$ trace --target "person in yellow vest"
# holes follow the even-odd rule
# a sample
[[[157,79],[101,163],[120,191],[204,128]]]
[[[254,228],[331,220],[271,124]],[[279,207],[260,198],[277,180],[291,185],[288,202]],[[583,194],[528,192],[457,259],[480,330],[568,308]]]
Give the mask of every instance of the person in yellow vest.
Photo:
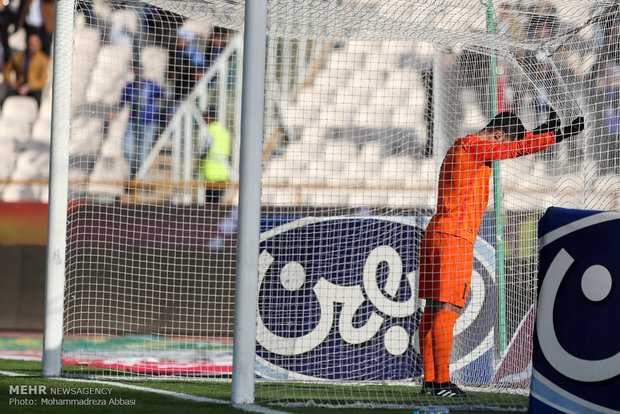
[[[230,132],[220,123],[216,119],[217,116],[214,107],[203,112],[203,118],[207,126],[206,137],[200,151],[200,175],[203,180],[207,182],[206,194],[206,202],[211,203],[215,203],[219,202],[224,191],[224,189],[221,185],[229,180],[230,172],[231,139]]]

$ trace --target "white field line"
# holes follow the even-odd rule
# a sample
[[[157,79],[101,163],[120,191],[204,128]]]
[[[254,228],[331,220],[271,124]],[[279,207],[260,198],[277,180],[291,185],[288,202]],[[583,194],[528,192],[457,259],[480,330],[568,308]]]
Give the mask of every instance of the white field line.
[[[243,405],[235,404],[225,400],[221,400],[205,397],[165,390],[156,389],[147,387],[139,386],[123,383],[96,380],[76,379],[57,377],[51,377],[45,379],[51,379],[70,382],[79,382],[93,384],[97,384],[117,387],[169,396],[175,398],[196,402],[224,405],[229,405],[237,409],[251,413],[264,414],[291,414],[283,411],[280,411],[254,404]],[[0,375],[12,377],[24,377],[29,375],[13,372],[0,370]]]
[[[1,371],[0,369],[0,375],[2,375],[11,377],[15,377],[28,376],[25,374],[17,373],[6,371]]]

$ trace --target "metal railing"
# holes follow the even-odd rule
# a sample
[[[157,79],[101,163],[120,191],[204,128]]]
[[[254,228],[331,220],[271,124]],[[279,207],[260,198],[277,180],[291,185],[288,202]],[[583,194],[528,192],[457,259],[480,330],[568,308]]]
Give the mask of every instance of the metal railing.
[[[199,134],[208,128],[201,113],[210,106],[217,107],[217,121],[230,130],[232,142],[230,188],[236,192],[239,167],[243,46],[243,33],[238,32],[229,42],[218,58],[197,83],[192,91],[179,105],[174,115],[159,137],[149,155],[136,174],[136,181],[157,186],[158,182],[148,179],[149,171],[156,165],[159,155],[166,152],[171,155],[170,175],[166,178],[166,182],[196,182],[196,185],[175,188],[172,201],[178,203],[204,202],[204,190],[208,183],[201,181],[196,168],[196,151]],[[311,41],[299,41],[280,38],[270,38],[267,47],[266,105],[265,110],[266,151],[270,151],[278,140],[282,128],[281,113],[289,101],[294,98],[316,73],[317,60],[322,61],[325,57],[326,46],[318,45]],[[234,194],[226,199],[234,200]]]
[[[196,143],[199,131],[207,129],[202,113],[210,106],[217,107],[217,120],[231,130],[233,145],[231,176],[232,180],[236,180],[238,168],[239,139],[241,104],[241,93],[240,82],[242,74],[241,66],[243,37],[242,33],[237,33],[229,42],[218,58],[197,83],[192,91],[179,105],[170,121],[160,136],[149,155],[136,174],[136,180],[147,181],[149,171],[155,164],[160,154],[165,151],[171,152],[172,160],[169,180],[184,182],[189,182],[197,179],[195,168]],[[196,191],[197,202],[204,201],[204,191],[189,188],[178,188],[174,202],[189,203],[193,201],[193,191]]]

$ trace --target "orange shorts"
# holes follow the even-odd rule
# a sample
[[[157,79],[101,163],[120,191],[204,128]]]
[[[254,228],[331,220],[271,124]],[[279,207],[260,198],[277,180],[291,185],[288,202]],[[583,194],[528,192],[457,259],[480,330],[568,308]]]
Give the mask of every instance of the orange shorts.
[[[465,239],[452,235],[436,232],[425,232],[420,253],[420,266],[419,297],[425,299],[433,299],[438,301],[450,303],[459,307],[464,307],[470,287],[473,262],[473,245]]]

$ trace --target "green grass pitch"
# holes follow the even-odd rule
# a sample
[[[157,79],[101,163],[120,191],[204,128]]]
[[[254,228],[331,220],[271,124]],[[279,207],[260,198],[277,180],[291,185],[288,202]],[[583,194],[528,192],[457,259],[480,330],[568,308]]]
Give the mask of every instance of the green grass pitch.
[[[214,382],[183,380],[152,380],[110,381],[100,380],[93,382],[87,379],[76,381],[42,378],[41,373],[41,362],[0,359],[0,413],[51,413],[68,414],[89,412],[96,413],[174,413],[185,414],[198,413],[215,414],[246,413],[250,412],[270,414],[287,413],[314,414],[321,413],[350,414],[364,412],[383,414],[411,414],[417,407],[398,409],[377,409],[343,408],[332,409],[321,407],[285,407],[262,405],[254,405],[247,407],[235,407],[229,403],[231,399],[231,382]],[[515,411],[470,411],[451,410],[452,414],[499,413],[514,413]],[[280,392],[303,392],[302,387],[294,391],[294,385],[283,385],[279,387]],[[510,397],[515,399],[516,405],[526,405],[526,397]],[[485,395],[477,395],[483,404]],[[497,395],[488,395],[496,403]],[[162,394],[157,391],[169,392],[171,394]],[[415,388],[408,392],[418,392]],[[45,390],[45,394],[36,392]],[[502,394],[503,399],[510,398]],[[256,384],[259,392],[260,384]],[[429,405],[434,402],[429,399]]]

